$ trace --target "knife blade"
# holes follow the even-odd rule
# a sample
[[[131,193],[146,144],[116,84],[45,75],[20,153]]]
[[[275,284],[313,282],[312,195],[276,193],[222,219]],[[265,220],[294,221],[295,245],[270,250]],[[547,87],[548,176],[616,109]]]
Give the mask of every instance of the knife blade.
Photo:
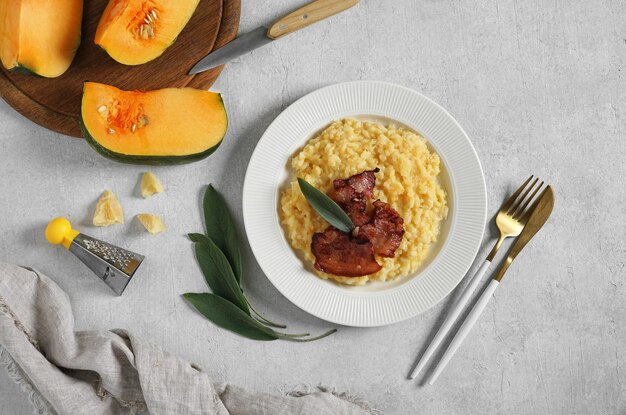
[[[554,194],[550,185],[542,193],[535,204],[531,209],[529,219],[521,233],[513,245],[504,261],[494,279],[500,282],[511,264],[516,257],[546,222],[552,212],[554,205]]]
[[[267,28],[262,26],[237,38],[223,47],[211,53],[201,60],[190,70],[189,75],[193,75],[224,64],[242,55],[250,52],[270,43],[274,40],[266,36]]]
[[[358,4],[360,0],[317,0],[283,17],[268,27],[262,26],[250,32],[238,37],[233,41],[211,53],[195,64],[188,74],[193,75],[224,64],[231,60],[264,46],[282,37],[346,10]]]

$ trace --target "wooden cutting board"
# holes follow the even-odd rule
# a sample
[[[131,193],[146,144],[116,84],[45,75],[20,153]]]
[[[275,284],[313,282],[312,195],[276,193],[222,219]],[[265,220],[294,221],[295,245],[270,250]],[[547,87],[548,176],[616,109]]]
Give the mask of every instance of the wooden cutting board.
[[[192,76],[186,75],[196,62],[213,50],[227,43],[236,37],[240,18],[240,0],[201,0],[193,16],[174,44],[167,49],[162,56],[146,64],[135,66],[128,66],[117,63],[102,49],[94,43],[95,32],[101,15],[109,0],[85,0],[81,44],[70,69],[60,77],[51,79],[9,72],[2,68],[0,75],[0,96],[19,112],[34,122],[54,131],[77,137],[81,136],[78,120],[83,81],[91,81],[109,84],[125,90],[135,89],[146,90],[187,86],[208,90],[221,71],[221,67]]]

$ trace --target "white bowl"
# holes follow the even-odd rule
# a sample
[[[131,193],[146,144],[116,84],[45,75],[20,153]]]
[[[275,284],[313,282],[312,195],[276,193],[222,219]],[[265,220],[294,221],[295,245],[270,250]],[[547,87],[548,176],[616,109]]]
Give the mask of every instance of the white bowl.
[[[472,263],[482,240],[486,214],[486,193],[483,172],[474,148],[463,129],[443,108],[417,92],[400,86],[382,82],[358,81],[329,86],[308,94],[283,111],[269,127],[257,145],[247,170],[243,193],[243,212],[246,231],[253,253],[267,277],[281,293],[300,308],[322,319],[349,326],[378,326],[394,323],[417,315],[443,299],[461,280]],[[389,282],[370,282],[363,286],[347,286],[319,278],[312,269],[290,245],[280,224],[279,207],[280,193],[292,178],[289,166],[291,156],[311,138],[324,129],[334,120],[346,117],[392,123],[415,131],[422,135],[441,158],[443,167],[440,181],[448,194],[449,216],[442,224],[439,241],[431,247],[428,257],[416,272]]]

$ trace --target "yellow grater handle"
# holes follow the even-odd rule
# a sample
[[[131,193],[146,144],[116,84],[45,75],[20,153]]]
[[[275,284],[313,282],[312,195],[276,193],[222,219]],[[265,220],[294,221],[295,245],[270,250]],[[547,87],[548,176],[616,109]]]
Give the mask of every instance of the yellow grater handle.
[[[66,218],[58,217],[49,222],[46,228],[45,233],[46,238],[50,243],[55,245],[62,244],[67,249],[69,249],[72,242],[80,232],[73,229],[70,222]]]

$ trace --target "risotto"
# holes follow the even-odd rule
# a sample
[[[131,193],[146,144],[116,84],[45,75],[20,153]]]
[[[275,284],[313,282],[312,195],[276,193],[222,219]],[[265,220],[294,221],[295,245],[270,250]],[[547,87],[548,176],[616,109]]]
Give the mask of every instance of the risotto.
[[[416,133],[391,125],[385,126],[379,123],[345,119],[334,122],[320,134],[312,139],[292,157],[293,179],[281,197],[281,219],[287,238],[294,249],[301,251],[306,261],[313,263],[315,259],[311,251],[312,236],[316,232],[323,232],[329,224],[320,217],[307,202],[298,185],[297,178],[301,177],[325,193],[332,189],[334,179],[345,178],[378,167],[373,200],[379,199],[390,204],[403,218],[406,232],[394,258],[376,258],[383,268],[377,273],[360,277],[346,277],[332,275],[316,271],[321,278],[334,280],[342,284],[361,285],[373,280],[386,281],[395,279],[415,271],[426,257],[430,247],[437,240],[440,230],[440,224],[448,215],[447,196],[438,179],[440,171],[440,160],[437,154],[430,151],[424,139]]]

